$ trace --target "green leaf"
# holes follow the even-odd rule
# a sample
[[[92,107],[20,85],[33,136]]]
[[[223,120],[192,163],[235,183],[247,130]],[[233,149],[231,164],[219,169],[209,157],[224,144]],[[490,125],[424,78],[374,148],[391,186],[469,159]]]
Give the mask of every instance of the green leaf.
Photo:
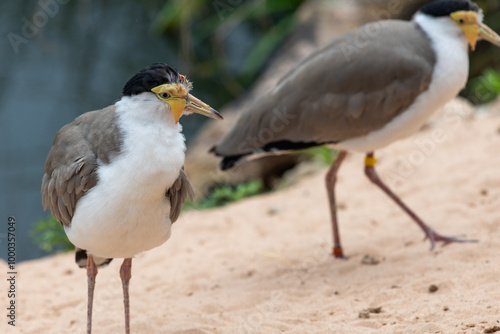
[[[318,146],[302,150],[297,151],[291,154],[298,154],[303,156],[306,160],[310,160],[317,161],[328,166],[331,166],[335,160],[338,154],[338,152],[332,149],[325,145],[321,145],[323,146]]]
[[[490,102],[496,98],[500,95],[500,74],[494,70],[488,69],[480,76],[470,80],[466,94],[470,100],[477,104]]]
[[[69,240],[66,235],[63,228],[59,222],[52,216],[50,218],[41,220],[34,225],[31,234],[32,239],[33,237],[34,242],[39,248],[48,253],[52,253],[56,252],[67,251],[74,249],[74,247]]]
[[[283,19],[266,33],[261,38],[248,56],[242,70],[242,75],[245,80],[252,80],[275,49],[283,40],[283,37],[287,35],[293,27],[294,21],[294,17],[291,16]]]
[[[183,209],[188,210],[193,209],[200,210],[223,206],[229,203],[235,202],[264,192],[264,187],[262,181],[256,181],[236,185],[238,186],[220,186],[212,190],[212,191],[202,202],[198,203],[186,202]]]

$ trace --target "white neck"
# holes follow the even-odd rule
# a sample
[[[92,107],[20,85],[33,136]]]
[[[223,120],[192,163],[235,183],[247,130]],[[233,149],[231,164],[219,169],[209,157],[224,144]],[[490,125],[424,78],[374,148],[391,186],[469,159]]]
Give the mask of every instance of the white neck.
[[[153,94],[143,93],[132,97],[124,97],[116,103],[117,122],[122,134],[122,151],[120,156],[128,166],[136,166],[132,168],[126,168],[131,174],[128,182],[136,182],[135,187],[145,192],[139,196],[145,198],[150,195],[155,195],[163,199],[165,190],[172,185],[184,163],[184,154],[185,148],[184,137],[181,132],[183,127],[175,122],[174,117],[168,104],[156,98]],[[141,170],[141,177],[133,176],[137,170]]]
[[[465,86],[467,81],[469,69],[468,48],[468,43],[464,33],[453,21],[450,17],[445,17],[435,18],[422,13],[416,13],[414,20],[428,36],[431,41],[432,47],[436,55],[436,61],[433,78],[433,83],[434,87],[429,87],[430,92],[433,88],[437,88],[436,92],[443,96],[441,105],[456,96]]]
[[[434,17],[418,12],[413,19],[428,36],[431,40],[435,49],[441,45],[439,44],[451,44],[460,45],[467,53],[468,47],[468,43],[464,33],[453,21],[450,17]]]

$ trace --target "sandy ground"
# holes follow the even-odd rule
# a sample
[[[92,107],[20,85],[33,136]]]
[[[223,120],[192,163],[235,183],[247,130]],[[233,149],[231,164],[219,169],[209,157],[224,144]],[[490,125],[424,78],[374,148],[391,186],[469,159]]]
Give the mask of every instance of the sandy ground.
[[[380,174],[423,219],[440,232],[451,235],[464,234],[480,241],[475,244],[456,244],[429,251],[429,243],[422,241],[422,233],[408,217],[365,178],[362,171],[363,155],[349,155],[341,170],[338,185],[339,213],[344,249],[350,260],[336,260],[329,256],[331,240],[328,206],[323,181],[326,167],[302,179],[284,190],[246,200],[224,208],[200,212],[185,212],[174,226],[172,238],[165,245],[134,258],[131,286],[132,333],[444,333],[483,333],[500,325],[500,157],[500,112],[470,119],[456,107],[446,109],[434,117],[429,126],[415,136],[378,152]],[[1,333],[84,333],[86,318],[86,275],[73,263],[73,253],[18,264],[16,328],[8,327],[4,316],[0,328]],[[121,261],[116,261],[98,273],[95,302],[94,333],[123,333],[123,304],[118,269]],[[369,318],[360,318],[360,311],[381,306],[381,313],[369,313]],[[372,265],[361,263],[366,254],[380,262]],[[6,294],[2,292],[2,309],[6,312]],[[6,279],[1,279],[1,290],[6,291]],[[434,284],[439,288],[431,294],[428,288]],[[8,272],[5,263],[0,264],[2,272]]]

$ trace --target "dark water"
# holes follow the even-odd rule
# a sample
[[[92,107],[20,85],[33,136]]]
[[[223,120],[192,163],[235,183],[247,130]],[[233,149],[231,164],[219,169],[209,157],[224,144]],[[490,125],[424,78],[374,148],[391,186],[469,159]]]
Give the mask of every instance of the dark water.
[[[0,47],[0,129],[0,256],[6,259],[6,229],[9,216],[15,216],[17,223],[17,260],[21,261],[45,255],[31,241],[29,231],[40,218],[50,216],[42,210],[40,188],[45,160],[56,132],[63,126],[84,112],[102,108],[116,101],[125,82],[140,69],[154,62],[163,61],[178,68],[179,62],[178,54],[165,36],[160,36],[151,31],[151,23],[162,7],[164,1],[93,1],[43,0],[39,1],[2,1],[0,5],[1,26]],[[181,118],[188,141],[204,120],[199,116]],[[196,81],[194,95],[217,107],[213,96],[196,90]],[[51,3],[50,7],[42,8],[41,3]]]

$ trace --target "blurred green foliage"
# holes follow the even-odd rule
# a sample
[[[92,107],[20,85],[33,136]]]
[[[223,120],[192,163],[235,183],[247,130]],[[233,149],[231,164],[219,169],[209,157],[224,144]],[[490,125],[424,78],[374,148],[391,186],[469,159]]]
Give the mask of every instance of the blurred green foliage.
[[[488,69],[481,75],[477,77],[470,80],[467,87],[465,94],[469,96],[473,103],[478,104],[486,103],[490,102],[500,96],[500,73],[492,69]]]
[[[188,210],[197,209],[195,210],[208,209],[221,206],[244,199],[245,198],[260,194],[264,192],[265,188],[262,181],[252,181],[254,182],[243,183],[235,186],[225,185],[214,188],[210,193],[203,201],[198,203],[186,202],[184,209]]]
[[[39,248],[48,253],[53,253],[61,251],[68,251],[74,249],[74,245],[70,242],[66,235],[64,230],[60,223],[52,216],[49,218],[40,220],[38,223],[34,224],[31,234],[34,242]]]
[[[185,74],[196,82],[197,90],[209,93],[217,98],[216,106],[225,104],[246,91],[261,71],[272,54],[294,27],[294,14],[305,0],[213,0],[209,2],[202,0],[173,0],[166,2],[152,24],[153,31],[164,36],[167,43],[179,50],[180,66]]]
[[[325,145],[319,146],[295,152],[292,154],[300,154],[304,160],[310,160],[319,162],[327,166],[331,166],[335,160],[337,156],[338,152],[332,149]]]

